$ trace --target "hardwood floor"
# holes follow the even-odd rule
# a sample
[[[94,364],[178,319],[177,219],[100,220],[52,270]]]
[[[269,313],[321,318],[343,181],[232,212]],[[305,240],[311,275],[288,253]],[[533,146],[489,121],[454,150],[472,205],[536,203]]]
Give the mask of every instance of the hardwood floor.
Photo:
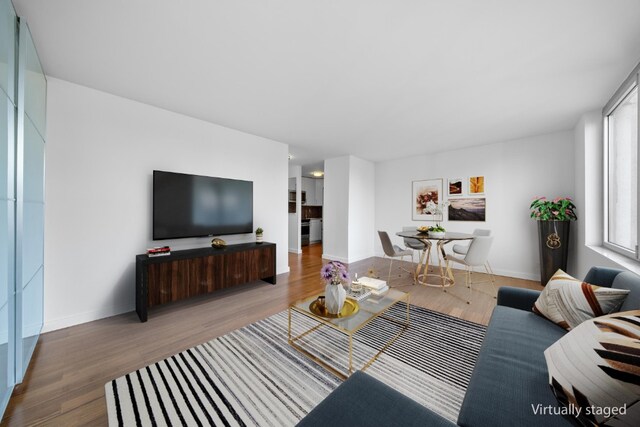
[[[203,297],[159,307],[150,311],[148,323],[140,323],[134,311],[128,313],[44,334],[40,338],[24,382],[16,387],[1,424],[7,426],[43,425],[48,426],[107,425],[104,384],[113,379],[191,347],[286,309],[290,302],[312,295],[324,288],[319,276],[322,250],[321,244],[303,247],[303,255],[289,255],[290,273],[278,276],[276,286],[261,282],[256,282]],[[486,324],[495,305],[494,292],[490,284],[480,285],[473,291],[471,304],[466,304],[466,289],[461,276],[457,285],[445,292],[437,288],[411,285],[412,279],[408,273],[398,276],[395,264],[391,284],[411,293],[411,303],[479,323]],[[383,278],[387,276],[389,261],[381,258],[372,258],[349,265],[349,271],[362,277],[372,268]],[[513,286],[542,289],[536,282],[497,276],[497,286]],[[484,275],[474,274],[474,280],[482,280]]]

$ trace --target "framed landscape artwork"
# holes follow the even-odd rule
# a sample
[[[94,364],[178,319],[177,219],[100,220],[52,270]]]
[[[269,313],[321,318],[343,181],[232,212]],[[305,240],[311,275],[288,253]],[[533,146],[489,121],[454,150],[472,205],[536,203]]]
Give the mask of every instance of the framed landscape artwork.
[[[461,196],[463,193],[463,179],[459,178],[455,178],[451,179],[448,179],[448,195],[451,196]]]
[[[448,221],[486,221],[486,198],[456,198],[449,200],[448,217]]]
[[[481,195],[485,194],[485,180],[484,176],[469,177],[469,195]]]
[[[436,210],[438,206],[443,200],[443,179],[429,179],[431,180],[412,181],[412,220],[442,221],[442,214],[437,214]]]

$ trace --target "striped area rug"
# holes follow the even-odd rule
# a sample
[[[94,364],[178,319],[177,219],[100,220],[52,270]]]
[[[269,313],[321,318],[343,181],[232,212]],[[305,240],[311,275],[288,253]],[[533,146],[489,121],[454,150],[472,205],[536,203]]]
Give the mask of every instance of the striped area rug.
[[[110,426],[224,425],[293,426],[341,383],[340,379],[298,352],[287,343],[287,310],[114,380],[104,385]],[[455,423],[484,335],[484,326],[411,305],[411,326],[365,371],[371,375]],[[326,326],[300,339],[299,343],[333,366],[343,371],[347,368],[347,339],[342,335]],[[354,339],[354,368],[359,369],[399,329],[394,323],[379,318],[357,333]],[[304,316],[294,313],[292,323],[296,334],[316,325]],[[406,312],[406,305],[398,304],[389,311],[389,315],[402,319]],[[366,399],[365,395],[353,399]]]

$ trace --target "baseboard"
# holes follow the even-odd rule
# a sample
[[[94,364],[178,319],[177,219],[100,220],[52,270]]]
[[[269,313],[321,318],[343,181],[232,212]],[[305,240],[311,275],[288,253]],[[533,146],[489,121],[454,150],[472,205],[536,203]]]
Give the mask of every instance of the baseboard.
[[[323,253],[322,256],[323,259],[325,259],[342,262],[343,263],[348,263],[348,259],[346,258],[341,257],[329,254]]]
[[[75,314],[70,316],[63,317],[56,319],[48,320],[43,324],[42,333],[49,332],[97,320],[122,314],[133,310],[133,308],[129,309],[115,310],[111,309],[111,310],[104,309],[96,310]]]
[[[289,248],[288,251],[289,253],[300,254],[302,253],[302,250],[293,248]]]
[[[527,273],[507,270],[501,269],[493,269],[495,274],[497,275],[509,277],[522,279],[536,281],[540,281],[540,275],[538,274]]]
[[[540,276],[535,274],[519,272],[515,271],[500,269],[496,269],[492,267],[494,275],[499,276],[536,281],[540,281]],[[452,264],[451,269],[458,271],[464,271],[464,267],[459,264]],[[477,267],[472,270],[478,273],[487,273],[483,267]],[[435,267],[438,267],[436,262]],[[434,266],[432,263],[431,266]]]
[[[494,275],[499,276],[536,281],[540,281],[540,276],[535,274],[513,271],[501,269],[497,269],[493,268]],[[451,266],[452,269],[456,271],[464,271],[463,265],[456,264]],[[486,273],[483,267],[477,267],[472,270],[478,273]],[[437,267],[437,264],[434,265]]]
[[[354,256],[349,258],[348,263],[351,263],[360,261],[371,258],[374,255],[369,254],[367,255],[360,255]]]
[[[499,269],[493,268],[494,272],[496,275],[509,277],[528,280],[536,281],[540,281],[540,275],[536,273],[529,273],[525,272],[515,271],[504,269]],[[430,264],[432,266],[438,266],[438,261],[437,257],[432,254],[432,258]],[[452,269],[459,269],[462,267],[458,264],[452,264]],[[384,258],[383,254],[377,255],[376,253],[376,257],[380,258]],[[481,272],[482,268],[476,270]],[[417,261],[417,255],[416,258]]]
[[[41,333],[49,332],[98,320],[130,312],[134,312],[135,308],[133,306],[126,308],[115,308],[113,307],[79,313],[69,316],[54,319],[46,320],[42,328]],[[276,273],[276,276],[290,273],[290,267],[288,266],[282,271]]]
[[[327,254],[323,253],[321,258],[325,259],[337,261],[348,264],[360,261],[371,258],[373,257],[371,255],[365,256],[358,256],[347,259],[347,258],[335,256],[336,255]]]

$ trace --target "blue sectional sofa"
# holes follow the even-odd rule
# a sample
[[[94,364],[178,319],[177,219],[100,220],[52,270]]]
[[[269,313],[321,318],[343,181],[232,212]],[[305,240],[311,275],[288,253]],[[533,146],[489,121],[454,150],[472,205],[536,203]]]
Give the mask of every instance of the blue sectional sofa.
[[[535,415],[532,405],[559,406],[549,386],[544,350],[565,334],[565,330],[533,313],[531,308],[541,292],[526,289],[503,287],[499,290],[497,304],[491,318],[483,344],[466,393],[457,422],[458,426],[543,426],[548,427],[573,425],[571,420],[558,415]],[[341,385],[303,419],[298,425],[303,427],[332,425],[361,426],[454,426],[454,424],[362,372],[357,372]],[[630,272],[594,266],[583,280],[590,284],[631,290],[620,311],[640,309],[640,277]],[[368,396],[365,399],[352,396]]]

